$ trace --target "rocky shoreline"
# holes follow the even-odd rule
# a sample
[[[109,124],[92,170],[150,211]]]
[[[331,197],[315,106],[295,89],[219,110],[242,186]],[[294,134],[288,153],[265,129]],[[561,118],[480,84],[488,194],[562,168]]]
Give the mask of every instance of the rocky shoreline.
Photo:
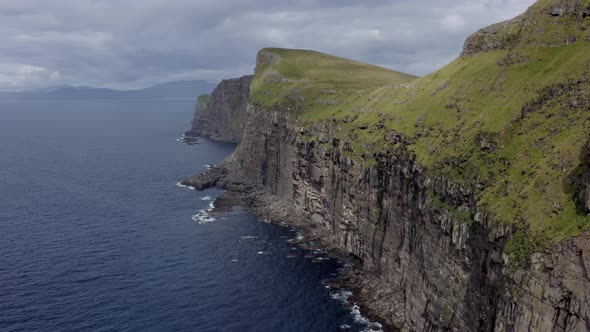
[[[224,167],[214,167],[202,174],[188,178],[180,182],[183,186],[191,187],[198,191],[214,188],[222,189],[226,191],[214,201],[214,212],[230,212],[234,206],[238,206],[250,209],[260,218],[276,224],[286,224],[303,234],[303,239],[294,243],[306,250],[315,250],[319,249],[342,263],[342,267],[338,276],[325,282],[334,290],[344,290],[353,292],[347,303],[351,307],[355,304],[359,306],[363,316],[373,322],[378,322],[381,326],[380,331],[387,332],[396,332],[400,330],[389,324],[369,303],[376,301],[373,295],[363,290],[367,282],[378,282],[370,274],[364,273],[358,258],[331,246],[324,241],[322,236],[310,223],[301,221],[306,217],[300,215],[291,207],[281,204],[262,190],[256,190],[251,186],[228,179],[232,176]]]

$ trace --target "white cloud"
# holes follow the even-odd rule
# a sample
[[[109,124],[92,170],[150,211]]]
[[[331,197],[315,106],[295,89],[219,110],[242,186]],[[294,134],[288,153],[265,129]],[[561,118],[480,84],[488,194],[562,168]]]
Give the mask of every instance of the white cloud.
[[[443,27],[449,30],[458,31],[462,30],[462,28],[464,28],[466,22],[462,16],[455,14],[451,14],[444,17],[441,22]]]
[[[0,86],[13,90],[15,89],[33,87],[44,86],[48,83],[52,83],[54,84],[59,81],[60,77],[59,71],[53,71],[47,68],[33,65],[26,64],[4,63],[0,63]]]
[[[132,0],[128,1],[54,0],[50,3],[42,0],[14,1],[0,0],[0,62],[16,68],[14,64],[25,64],[41,71],[25,74],[0,68],[0,89],[68,83],[130,88],[177,78],[216,80],[251,73],[257,50],[269,46],[313,49],[380,65],[415,74],[424,75],[447,63],[460,53],[464,39],[470,34],[487,25],[513,17],[524,11],[535,0],[329,0],[288,1],[284,0]]]
[[[23,33],[12,36],[13,40],[20,43],[33,43],[39,45],[48,45],[63,44],[63,45],[93,49],[102,49],[107,48],[113,39],[110,34],[96,31],[71,31],[67,32],[49,31],[40,31],[33,34],[27,33]]]

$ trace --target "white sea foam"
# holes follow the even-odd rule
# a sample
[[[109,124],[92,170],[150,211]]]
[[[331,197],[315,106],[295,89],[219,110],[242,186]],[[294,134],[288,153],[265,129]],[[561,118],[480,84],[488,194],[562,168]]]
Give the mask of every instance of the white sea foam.
[[[215,221],[217,219],[211,215],[211,213],[214,209],[214,202],[210,202],[209,204],[209,208],[200,210],[197,214],[192,216],[193,221],[194,221],[200,224],[203,224]]]
[[[377,322],[372,322],[361,314],[359,306],[354,302],[351,309],[351,314],[356,324],[364,325],[365,327],[361,332],[382,332],[382,325]],[[332,293],[331,297],[344,303],[347,303],[352,295],[352,291],[340,290]]]
[[[195,188],[190,186],[184,185],[180,182],[176,183],[176,186],[189,189],[194,190],[195,190]]]
[[[315,257],[311,256],[313,257],[313,261],[314,263],[319,262],[325,261],[331,259],[327,257]]]
[[[211,196],[205,196],[200,199],[204,201],[208,201],[212,200],[212,197]]]
[[[199,224],[204,224],[215,221],[216,219],[212,216],[209,213],[208,209],[202,209],[204,210],[200,210],[197,214],[192,216],[193,221],[197,222]]]
[[[248,235],[244,236],[241,236],[242,239],[256,239],[259,237],[257,236]]]
[[[361,314],[360,310],[358,305],[354,304],[352,309],[352,313],[355,321],[356,322],[360,324],[366,325],[366,328],[361,331],[363,332],[383,332],[382,327],[383,327],[380,323],[376,322],[372,322]]]
[[[340,290],[331,294],[331,297],[336,300],[338,300],[342,302],[347,302],[349,297],[353,296],[351,291]]]
[[[260,255],[264,253],[264,251],[258,251],[258,252],[256,253]]]
[[[353,304],[351,311],[352,314],[354,318],[355,322],[362,324],[370,324],[371,322],[360,313],[360,308],[357,304]]]

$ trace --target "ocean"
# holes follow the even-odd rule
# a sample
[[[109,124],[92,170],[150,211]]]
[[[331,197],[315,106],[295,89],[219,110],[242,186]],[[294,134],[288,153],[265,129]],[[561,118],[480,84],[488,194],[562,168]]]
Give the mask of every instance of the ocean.
[[[216,189],[198,192],[177,186],[180,179],[205,171],[208,164],[219,164],[236,146],[203,141],[191,146],[176,141],[188,127],[193,107],[193,100],[147,100],[142,101],[42,101],[20,102],[0,101],[0,331],[351,331],[378,330],[379,326],[364,319],[347,299],[349,293],[330,289],[324,282],[336,274],[342,263],[319,252],[301,250],[287,240],[301,236],[291,228],[265,222],[243,207],[226,213],[209,212],[214,199],[223,192]]]

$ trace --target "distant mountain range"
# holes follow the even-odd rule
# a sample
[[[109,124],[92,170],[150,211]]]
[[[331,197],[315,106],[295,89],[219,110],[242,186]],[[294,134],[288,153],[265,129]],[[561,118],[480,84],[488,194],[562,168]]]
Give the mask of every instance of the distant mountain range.
[[[135,90],[119,90],[86,86],[64,86],[52,88],[33,90],[29,90],[14,92],[0,92],[0,99],[27,100],[56,100],[77,99],[81,100],[86,99],[158,99],[181,98],[194,98],[203,93],[210,93],[216,84],[198,80],[196,81],[179,81],[164,83],[141,89]]]

